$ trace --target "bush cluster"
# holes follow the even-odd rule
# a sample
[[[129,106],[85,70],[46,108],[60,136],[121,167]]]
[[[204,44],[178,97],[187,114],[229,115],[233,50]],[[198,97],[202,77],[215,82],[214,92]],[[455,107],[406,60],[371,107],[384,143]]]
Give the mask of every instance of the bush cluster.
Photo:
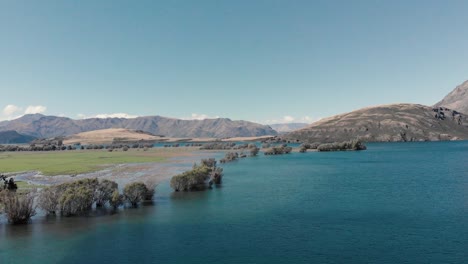
[[[136,182],[127,184],[124,189],[123,194],[119,193],[117,182],[106,180],[98,181],[97,179],[82,179],[75,181],[45,188],[41,192],[38,199],[38,205],[49,214],[55,214],[59,211],[61,215],[68,216],[87,214],[93,208],[93,204],[97,207],[103,207],[107,205],[112,208],[116,208],[127,202],[133,207],[137,207],[140,202],[144,200],[151,200],[154,193],[154,187],[150,188],[141,182]]]
[[[239,157],[239,153],[235,152],[229,152],[225,154],[225,157],[220,160],[220,163],[225,163],[237,160]]]
[[[292,147],[287,146],[283,145],[279,146],[272,147],[268,149],[264,150],[264,155],[275,155],[288,154],[292,151]]]
[[[203,150],[228,150],[233,148],[236,144],[232,142],[228,142],[224,143],[220,142],[215,142],[211,143],[207,143],[202,145],[200,149]]]
[[[317,148],[318,151],[336,151],[357,150],[365,150],[368,148],[359,140],[353,140],[349,141],[346,141],[338,143],[327,143],[319,145]]]
[[[9,223],[16,224],[24,224],[29,222],[30,218],[36,214],[34,203],[35,192],[32,192],[24,194],[20,194],[14,191],[6,190],[0,190],[0,202],[7,217]]]
[[[200,165],[194,164],[192,170],[183,173],[175,176],[171,179],[170,183],[171,187],[176,191],[192,191],[205,189],[207,186],[210,187],[214,184],[219,184],[221,183],[223,171],[222,168],[216,166],[216,160],[211,158],[212,159],[202,159]]]
[[[299,152],[304,153],[308,151],[306,150],[313,149],[317,149],[320,144],[321,143],[316,142],[314,143],[302,143],[299,147]]]

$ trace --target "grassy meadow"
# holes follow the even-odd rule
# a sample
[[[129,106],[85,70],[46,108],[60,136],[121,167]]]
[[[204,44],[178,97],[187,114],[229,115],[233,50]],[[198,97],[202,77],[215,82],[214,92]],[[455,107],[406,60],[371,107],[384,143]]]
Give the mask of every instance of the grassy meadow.
[[[163,162],[168,158],[187,154],[187,150],[181,149],[173,149],[169,150],[157,149],[150,149],[146,151],[134,149],[127,151],[117,151],[109,152],[105,150],[62,151],[46,152],[8,152],[0,153],[0,172],[5,173],[11,172],[32,171],[39,171],[46,175],[50,176],[67,174],[67,175],[87,173],[100,170],[115,164],[136,163]]]

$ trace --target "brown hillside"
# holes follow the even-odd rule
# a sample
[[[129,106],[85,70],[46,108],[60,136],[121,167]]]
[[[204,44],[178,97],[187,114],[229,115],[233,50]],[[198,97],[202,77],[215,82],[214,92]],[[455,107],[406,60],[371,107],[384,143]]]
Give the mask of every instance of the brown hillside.
[[[468,119],[462,114],[445,108],[437,109],[431,107],[415,104],[393,104],[365,108],[355,111],[320,120],[305,128],[290,133],[285,136],[288,138],[311,142],[334,142],[355,139],[357,138],[365,141],[372,142],[403,141],[432,141],[445,140],[468,139]]]

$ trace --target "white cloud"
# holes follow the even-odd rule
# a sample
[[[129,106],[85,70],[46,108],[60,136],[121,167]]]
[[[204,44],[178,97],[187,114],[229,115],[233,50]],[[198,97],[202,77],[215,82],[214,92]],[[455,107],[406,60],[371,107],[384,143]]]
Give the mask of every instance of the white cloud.
[[[295,118],[291,116],[286,115],[286,116],[283,117],[284,122],[289,123],[295,121]]]
[[[138,117],[137,115],[133,115],[125,113],[114,113],[112,114],[99,114],[94,117],[99,118],[134,118]]]
[[[219,118],[219,116],[214,116],[214,117],[206,115],[207,114],[201,114],[193,113],[192,112],[191,117],[187,118],[183,118],[181,119],[188,120],[201,120],[208,119]]]
[[[28,106],[26,109],[24,114],[34,114],[43,113],[48,109],[44,106],[39,105],[35,106]]]
[[[7,105],[3,110],[3,116],[8,117],[10,117],[14,115],[19,113],[22,109],[20,107],[10,104],[11,105]]]
[[[44,106],[39,105],[35,106],[27,106],[25,110],[23,112],[23,108],[12,104],[8,104],[10,105],[5,106],[1,114],[0,115],[0,120],[10,120],[15,119],[27,114],[32,114],[43,113],[48,109]]]
[[[288,115],[286,115],[279,119],[273,119],[267,120],[264,122],[262,123],[267,124],[274,124],[293,123],[312,123],[319,120],[321,118],[312,118],[308,116],[304,116],[299,118],[295,118],[295,117]]]
[[[102,114],[90,115],[78,114],[77,117],[81,119],[96,118],[104,119],[107,118],[134,118],[138,117],[137,115],[133,115],[125,113],[114,113],[110,114]]]

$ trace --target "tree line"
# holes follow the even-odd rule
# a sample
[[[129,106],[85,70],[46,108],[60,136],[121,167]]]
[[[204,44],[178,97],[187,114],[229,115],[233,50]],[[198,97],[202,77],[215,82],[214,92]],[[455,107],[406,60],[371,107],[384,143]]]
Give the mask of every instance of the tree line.
[[[67,217],[79,215],[86,215],[95,208],[102,208],[106,207],[115,210],[121,206],[127,205],[131,207],[137,207],[143,201],[148,201],[152,200],[155,192],[155,185],[150,186],[142,182],[136,182],[128,183],[123,189],[122,193],[119,192],[118,184],[112,180],[84,179],[60,184],[44,188],[39,192],[35,190],[25,193],[18,192],[16,188],[11,188],[9,182],[13,181],[11,177],[0,191],[0,208],[6,216],[9,222],[13,224],[24,224],[29,222],[30,218],[36,214],[36,208],[39,207],[48,214],[59,214]]]

